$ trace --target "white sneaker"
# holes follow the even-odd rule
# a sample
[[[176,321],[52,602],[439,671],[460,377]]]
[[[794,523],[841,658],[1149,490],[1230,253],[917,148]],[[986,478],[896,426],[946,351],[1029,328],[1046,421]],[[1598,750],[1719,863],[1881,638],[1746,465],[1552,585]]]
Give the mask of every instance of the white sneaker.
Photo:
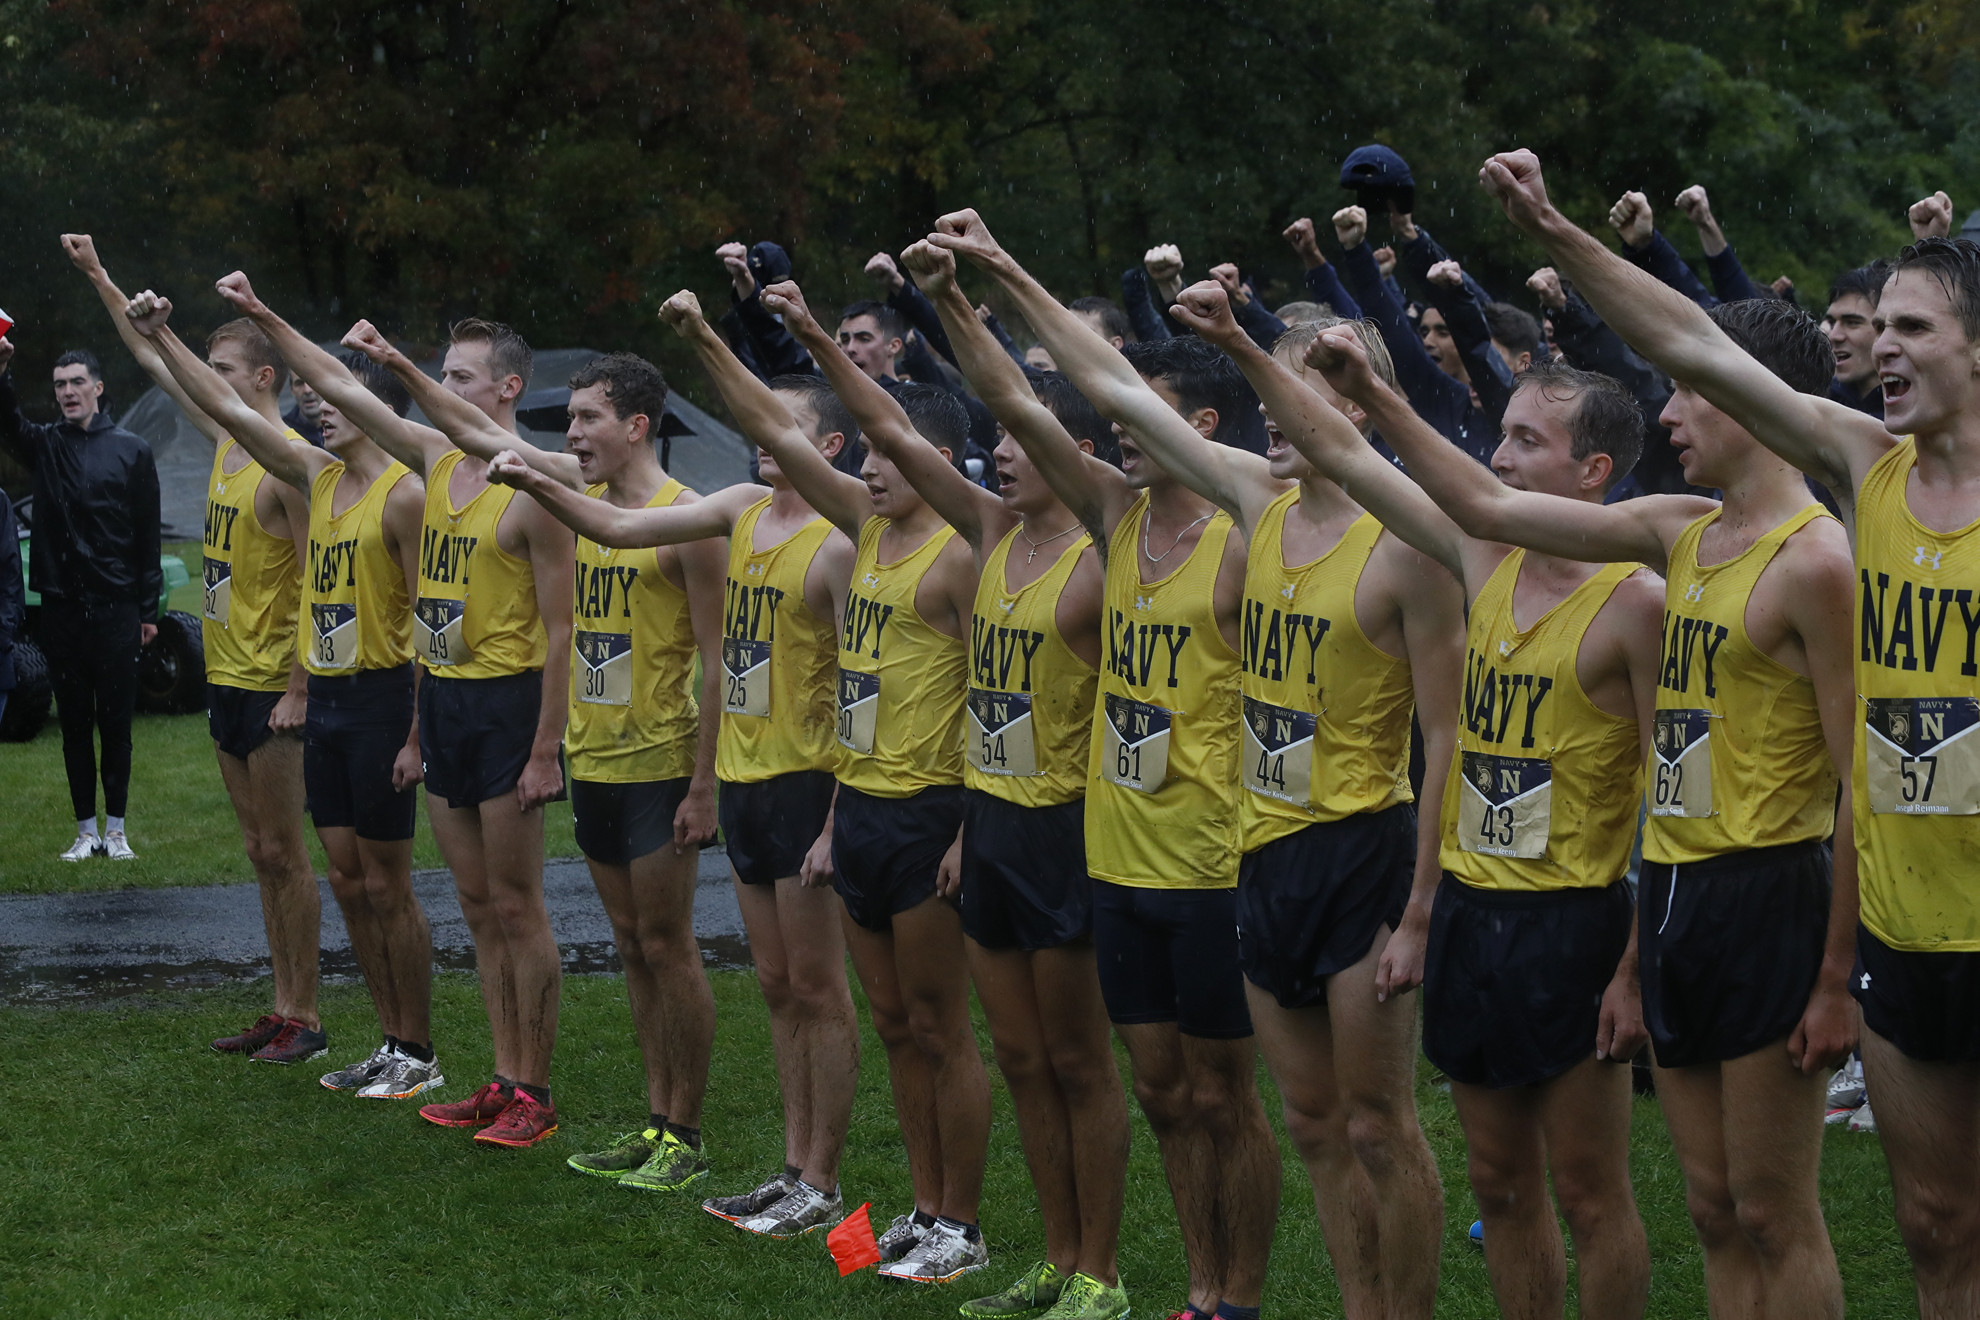
[[[912,1214],[904,1214],[894,1218],[886,1229],[877,1237],[876,1242],[882,1264],[894,1262],[906,1256],[934,1226],[924,1228],[916,1222]]]
[[[356,1090],[357,1098],[367,1099],[398,1100],[413,1098],[446,1083],[437,1059],[423,1061],[403,1052],[395,1051],[385,1065]]]
[[[107,856],[112,860],[134,860],[137,856],[129,845],[126,835],[123,831],[111,831],[105,836],[104,847]]]
[[[972,1242],[963,1230],[938,1220],[937,1224],[925,1233],[915,1247],[897,1261],[882,1265],[878,1271],[880,1277],[899,1281],[934,1284],[945,1283],[986,1266],[988,1262],[987,1248],[980,1235]]]
[[[738,1227],[749,1232],[774,1238],[793,1238],[803,1236],[819,1228],[835,1226],[844,1216],[842,1196],[838,1190],[829,1195],[799,1181],[790,1192],[756,1216],[736,1222]]]
[[[71,862],[78,862],[93,856],[100,855],[105,851],[103,841],[95,835],[79,834],[72,845],[59,855],[60,860]]]
[[[1878,1131],[1868,1100],[1856,1109],[1847,1124],[1848,1130],[1853,1132],[1874,1133]]]

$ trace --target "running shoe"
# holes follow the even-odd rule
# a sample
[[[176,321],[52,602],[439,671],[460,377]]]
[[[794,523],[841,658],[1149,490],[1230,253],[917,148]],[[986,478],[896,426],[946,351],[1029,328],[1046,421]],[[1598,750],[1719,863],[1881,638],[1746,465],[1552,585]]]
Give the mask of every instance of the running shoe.
[[[785,1196],[756,1216],[737,1222],[737,1227],[749,1232],[773,1238],[786,1239],[804,1236],[815,1230],[837,1224],[844,1217],[842,1196],[838,1191],[828,1195],[800,1181]]]
[[[1825,1122],[1829,1124],[1842,1124],[1848,1122],[1854,1111],[1865,1102],[1866,1090],[1861,1059],[1853,1054],[1834,1075],[1827,1087],[1827,1108]]]
[[[320,1077],[320,1083],[324,1088],[334,1091],[358,1090],[376,1078],[392,1061],[396,1056],[392,1048],[382,1043],[368,1057]]]
[[[279,1032],[264,1046],[250,1054],[250,1061],[286,1065],[320,1057],[328,1052],[328,1034],[320,1029],[309,1029],[299,1021],[286,1021]]]
[[[912,1214],[896,1216],[885,1231],[880,1234],[876,1240],[882,1264],[899,1260],[915,1247],[926,1233],[932,1230],[932,1225],[925,1227],[917,1222]]]
[[[1848,1131],[1874,1134],[1878,1131],[1870,1104],[1867,1100],[1856,1109],[1848,1122]]]
[[[79,834],[70,847],[58,855],[60,860],[71,862],[78,862],[94,856],[103,855],[105,850],[102,840],[94,835]]]
[[[1068,1284],[1068,1278],[1047,1260],[1035,1265],[1017,1280],[1000,1292],[963,1303],[958,1313],[969,1320],[991,1320],[996,1317],[1020,1316],[1039,1312],[1058,1303]]]
[[[263,1015],[245,1030],[234,1035],[215,1039],[209,1043],[215,1052],[249,1054],[260,1049],[274,1039],[286,1024],[286,1019],[277,1014],[269,1013]]]
[[[980,1234],[972,1241],[962,1229],[938,1220],[937,1224],[926,1232],[916,1246],[898,1260],[879,1266],[879,1277],[898,1281],[929,1284],[947,1283],[965,1274],[985,1267],[989,1259],[986,1246]]]
[[[1065,1281],[1058,1302],[1043,1314],[1042,1320],[1122,1320],[1130,1314],[1129,1298],[1120,1283],[1110,1287],[1095,1277],[1082,1273],[1075,1273]]]
[[[357,1098],[387,1100],[409,1099],[444,1085],[446,1080],[440,1071],[437,1056],[431,1060],[421,1060],[401,1051],[395,1053],[389,1064],[357,1092]]]
[[[710,1198],[703,1201],[702,1208],[710,1214],[727,1222],[735,1224],[758,1215],[784,1198],[794,1189],[797,1179],[787,1172],[781,1171],[751,1191],[742,1195]]]
[[[1474,1220],[1467,1233],[1467,1239],[1471,1245],[1482,1248],[1484,1235],[1482,1221],[1482,1220]]]
[[[622,1134],[616,1138],[602,1151],[576,1154],[567,1159],[567,1166],[578,1172],[616,1181],[644,1165],[662,1147],[660,1130],[650,1127],[641,1131]]]
[[[137,856],[130,846],[126,834],[122,831],[110,831],[104,839],[103,852],[110,860],[135,860]]]
[[[423,1119],[441,1126],[479,1128],[494,1122],[512,1103],[512,1091],[491,1080],[462,1101],[434,1103],[423,1106],[417,1111]]]
[[[474,1141],[513,1148],[529,1147],[553,1135],[558,1127],[554,1103],[539,1102],[527,1092],[518,1088],[511,1103],[492,1124],[475,1134]]]
[[[669,1192],[680,1190],[707,1176],[711,1169],[704,1152],[692,1146],[672,1132],[664,1132],[658,1148],[646,1162],[619,1180],[621,1186],[651,1191]]]

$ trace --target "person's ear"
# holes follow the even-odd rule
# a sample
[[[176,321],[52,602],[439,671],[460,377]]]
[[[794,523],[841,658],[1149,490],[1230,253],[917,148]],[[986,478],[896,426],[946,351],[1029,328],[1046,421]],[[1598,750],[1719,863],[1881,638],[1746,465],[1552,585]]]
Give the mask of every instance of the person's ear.
[[[255,388],[259,391],[265,391],[273,389],[277,371],[271,366],[263,366],[256,369],[252,378]]]
[[[1214,439],[1220,423],[1220,418],[1215,409],[1205,407],[1197,410],[1189,417],[1190,424],[1206,439]]]
[[[522,377],[512,374],[504,378],[498,392],[498,402],[505,402],[512,401],[518,398],[523,391]]]
[[[630,431],[629,442],[634,445],[651,440],[653,431],[652,418],[645,413],[639,413],[627,419]]]
[[[890,358],[898,358],[904,349],[905,340],[897,336],[890,339],[887,351]]]
[[[1600,491],[1606,489],[1615,463],[1611,455],[1599,451],[1582,460],[1584,467],[1581,483],[1584,488]]]
[[[820,454],[829,461],[835,459],[844,448],[846,443],[846,438],[843,432],[835,431],[815,442]]]
[[[106,387],[105,381],[100,380],[93,381],[94,397],[100,398]]]
[[[1076,446],[1084,455],[1091,456],[1095,453],[1094,443],[1090,438],[1082,437],[1075,441]]]
[[[1338,405],[1343,415],[1359,430],[1365,435],[1368,429],[1368,416],[1364,409],[1357,403],[1350,400],[1342,399]]]

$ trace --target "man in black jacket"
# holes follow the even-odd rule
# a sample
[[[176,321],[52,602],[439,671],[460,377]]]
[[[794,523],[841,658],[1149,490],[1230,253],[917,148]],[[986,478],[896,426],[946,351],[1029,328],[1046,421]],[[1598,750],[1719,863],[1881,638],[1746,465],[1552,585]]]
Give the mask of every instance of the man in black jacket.
[[[62,420],[54,424],[32,423],[21,412],[9,366],[15,346],[0,337],[0,447],[33,473],[34,517],[30,584],[41,596],[40,642],[46,654],[62,726],[65,764],[77,826],[76,841],[60,856],[69,862],[102,855],[121,860],[134,858],[126,835],[125,818],[132,759],[131,725],[137,685],[138,649],[153,638],[161,590],[159,485],[153,457],[145,440],[115,424],[99,407],[104,382],[96,358],[85,352],[66,352],[54,367],[53,380]],[[106,821],[99,837],[96,813],[96,739],[99,735]]]
[[[21,574],[17,527],[11,504],[4,491],[0,491],[0,719],[4,718],[9,696],[17,682],[13,651],[24,621],[24,590]]]

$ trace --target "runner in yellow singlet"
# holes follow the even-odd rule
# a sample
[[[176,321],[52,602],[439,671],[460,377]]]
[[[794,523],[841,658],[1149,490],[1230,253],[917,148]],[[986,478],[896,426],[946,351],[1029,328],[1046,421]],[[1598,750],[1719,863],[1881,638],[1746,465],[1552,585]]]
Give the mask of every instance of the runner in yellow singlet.
[[[663,314],[691,341],[745,434],[764,440],[758,463],[765,485],[738,484],[696,501],[634,510],[587,498],[505,454],[494,466],[495,479],[517,484],[594,544],[630,548],[730,537],[720,667],[719,812],[738,902],[771,1021],[785,1116],[785,1166],[746,1194],[706,1199],[707,1211],[750,1231],[790,1237],[836,1221],[842,1212],[837,1179],[857,1080],[858,1036],[846,974],[839,898],[829,886],[805,887],[799,877],[806,855],[828,834],[837,760],[836,720],[837,630],[853,559],[853,544],[802,500],[769,451],[781,442],[809,444],[830,458],[858,428],[832,391],[818,377],[782,377],[765,387],[697,317],[670,304]]]
[[[1901,252],[1877,305],[1874,353],[1885,393],[1883,421],[1794,389],[1695,307],[1657,298],[1636,271],[1616,269],[1603,245],[1568,222],[1549,201],[1537,158],[1519,151],[1487,160],[1481,178],[1515,223],[1538,240],[1620,335],[1776,454],[1829,488],[1854,526],[1855,628],[1851,630],[1856,695],[1850,786],[1861,911],[1850,988],[1863,1010],[1862,1053],[1878,1131],[1890,1165],[1898,1227],[1912,1261],[1921,1315],[1938,1318],[1980,1311],[1980,1192],[1970,1174],[1980,1156],[1980,889],[1973,878],[1980,850],[1980,796],[1962,754],[1980,695],[1966,652],[1980,616],[1957,608],[1980,589],[1980,486],[1971,475],[1980,453],[1980,245],[1928,237]],[[1816,1071],[1825,1063],[1812,1032],[1802,1067]]]
[[[411,863],[419,764],[412,655],[412,605],[424,495],[422,484],[353,425],[336,402],[359,390],[401,415],[410,399],[391,375],[355,353],[342,363],[301,335],[257,299],[243,274],[237,272],[218,282],[218,292],[265,332],[298,377],[321,381],[325,449],[299,445],[238,402],[216,374],[203,368],[165,331],[156,339],[179,382],[209,414],[220,418],[271,475],[305,495],[310,527],[299,628],[303,660],[311,675],[303,763],[308,807],[329,861],[328,876],[379,1017],[383,1040],[367,1057],[322,1077],[323,1086],[375,1099],[407,1099],[444,1084],[430,1033],[431,941],[426,917],[411,889]]]
[[[1119,469],[1083,452],[1063,436],[1016,434],[1040,473],[1091,534],[1105,561],[1102,659],[1090,754],[1085,825],[1088,868],[1094,879],[1094,935],[1103,999],[1132,1060],[1137,1095],[1163,1150],[1189,1268],[1188,1304],[1200,1313],[1259,1304],[1278,1201],[1277,1155],[1255,1084],[1256,1058],[1237,947],[1239,648],[1245,545],[1226,514],[1164,473],[1145,449],[1156,432],[1216,436],[1237,430],[1254,401],[1225,355],[1192,336],[1117,350],[1019,268],[971,210],[941,217],[929,242],[969,257],[1008,292],[1063,372],[1121,434]]]
[[[1629,1177],[1630,1061],[1644,1043],[1627,871],[1655,702],[1662,581],[1636,564],[1596,567],[1470,537],[1335,411],[1282,390],[1271,402],[1280,428],[1319,470],[1354,493],[1391,531],[1449,569],[1465,585],[1468,615],[1456,754],[1447,769],[1441,854],[1445,875],[1435,899],[1423,954],[1425,1054],[1448,1075],[1467,1146],[1469,1179],[1481,1212],[1487,1267],[1502,1308],[1538,1316],[1562,1312],[1566,1265],[1557,1212],[1575,1237],[1580,1305],[1585,1314],[1640,1315],[1648,1297],[1649,1256]],[[1635,464],[1643,425],[1635,401],[1613,380],[1549,362],[1523,375],[1508,405],[1492,469],[1504,484],[1595,504]],[[1337,392],[1360,407],[1391,446],[1428,430],[1407,402],[1373,372],[1358,336],[1336,327],[1318,337],[1306,356]],[[1306,415],[1280,415],[1281,399]]]
[[[1322,1227],[1348,1314],[1428,1316],[1435,1301],[1442,1216],[1440,1177],[1415,1112],[1416,999],[1411,996],[1437,880],[1443,776],[1426,774],[1419,816],[1408,778],[1412,712],[1420,712],[1427,766],[1442,767],[1451,757],[1464,623],[1462,593],[1443,568],[1399,540],[1296,452],[1272,419],[1275,394],[1313,393],[1365,430],[1365,415],[1304,368],[1302,352],[1329,324],[1350,327],[1389,381],[1386,350],[1356,322],[1314,321],[1288,330],[1268,356],[1238,327],[1221,290],[1202,284],[1183,293],[1176,317],[1233,358],[1265,401],[1270,447],[1263,457],[1218,446],[1181,427],[1148,434],[1149,453],[1179,480],[1230,514],[1249,542],[1242,641],[1241,863],[1237,907],[1240,956],[1261,1048],[1280,1090],[1288,1128],[1307,1166]]]
[[[531,1146],[557,1130],[549,1076],[562,969],[543,900],[543,805],[562,787],[558,753],[567,713],[574,547],[570,532],[537,505],[487,481],[484,462],[470,459],[449,440],[488,423],[513,437],[516,403],[527,383],[532,354],[520,335],[498,323],[470,320],[455,324],[438,385],[363,320],[343,340],[393,373],[440,429],[411,423],[353,393],[340,405],[380,446],[420,475],[426,486],[413,638],[424,673],[419,689],[419,736],[430,818],[470,927],[494,1048],[493,1077],[465,1100],[422,1106],[421,1118],[442,1126],[476,1129],[475,1141],[510,1147]]]

